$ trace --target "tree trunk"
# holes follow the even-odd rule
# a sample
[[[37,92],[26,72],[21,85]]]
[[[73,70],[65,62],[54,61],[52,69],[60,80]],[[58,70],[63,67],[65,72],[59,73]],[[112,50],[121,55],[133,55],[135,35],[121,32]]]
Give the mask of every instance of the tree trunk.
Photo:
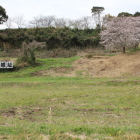
[[[134,46],[135,50],[137,49],[139,44],[135,44]]]
[[[125,47],[123,47],[123,55],[125,52]]]
[[[5,43],[3,44],[4,48],[4,54],[7,53],[8,53],[8,43],[3,42]]]

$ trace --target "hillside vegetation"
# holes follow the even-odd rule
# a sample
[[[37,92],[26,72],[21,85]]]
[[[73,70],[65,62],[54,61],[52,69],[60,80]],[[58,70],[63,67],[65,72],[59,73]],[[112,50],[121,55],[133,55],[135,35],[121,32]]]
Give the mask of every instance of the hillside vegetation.
[[[55,28],[52,27],[48,28],[42,28],[24,29],[11,29],[1,30],[0,33],[0,39],[1,43],[0,46],[1,50],[4,46],[3,42],[4,43],[8,43],[10,45],[6,47],[13,48],[21,48],[22,44],[22,42],[30,42],[34,40],[35,40],[38,42],[44,42],[46,43],[44,47],[49,50],[56,48],[61,47],[65,49],[68,49],[72,47],[85,48],[85,47],[94,46],[94,47],[98,45],[99,43],[99,30],[97,29],[83,29],[85,30],[79,29],[72,29],[65,27],[67,28]]]

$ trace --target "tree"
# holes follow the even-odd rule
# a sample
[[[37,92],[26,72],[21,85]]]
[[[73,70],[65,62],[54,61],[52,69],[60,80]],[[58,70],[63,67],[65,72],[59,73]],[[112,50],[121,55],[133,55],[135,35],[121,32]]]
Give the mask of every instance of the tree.
[[[33,65],[35,65],[36,64],[35,51],[42,43],[38,42],[34,40],[31,42],[24,42],[26,41],[22,42],[22,46],[23,52],[22,56],[21,56],[17,59],[17,63],[19,64],[26,63],[28,66],[28,64]]]
[[[67,26],[67,19],[62,18],[58,18],[54,20],[54,27],[59,28],[63,28]]]
[[[123,12],[119,13],[117,17],[132,17],[133,15],[127,12]]]
[[[131,47],[136,48],[138,45],[140,41],[140,17],[123,17],[125,18],[116,17],[107,24],[105,28],[107,28],[100,33],[101,37],[101,41],[100,43],[106,47],[106,48],[111,47],[111,48],[116,47],[122,48],[123,49],[123,53],[125,53],[125,48],[127,47]]]
[[[108,22],[110,22],[112,20],[114,20],[112,19],[116,17],[109,14],[105,14],[107,15],[103,16],[103,22],[102,23],[104,27]]]
[[[22,28],[25,24],[25,20],[22,14],[21,16],[19,16],[15,17],[14,22],[17,24],[18,28]]]
[[[3,22],[6,22],[8,18],[8,15],[6,15],[6,11],[1,5],[0,7],[0,24],[3,24]]]
[[[35,18],[31,21],[29,21],[29,27],[32,28],[40,28],[41,26],[41,21],[40,23],[41,17],[33,17]]]
[[[81,18],[76,20],[68,20],[68,27],[80,29],[86,29],[93,28],[93,26],[92,17],[88,16],[85,16]]]
[[[134,17],[136,17],[140,16],[140,12],[136,11],[138,12],[135,12]]]
[[[5,24],[9,30],[12,26],[13,28],[14,18],[9,17],[7,21],[6,20]]]
[[[81,27],[82,25],[82,29],[88,29],[93,27],[92,18],[93,17],[88,16],[84,16],[86,17],[83,17],[80,19],[82,24]]]
[[[76,29],[81,29],[82,28],[82,24],[81,19],[76,19],[78,20],[68,20],[69,27]]]
[[[34,17],[34,19],[33,20],[29,22],[29,27],[34,28],[46,27],[50,27],[54,26],[55,16],[37,16],[39,17]]]
[[[101,15],[104,10],[105,10],[104,7],[100,7],[96,6],[92,8],[91,11],[93,17],[94,17],[96,24],[97,25],[99,25],[99,28],[102,29],[102,20]]]
[[[56,16],[44,16],[46,17],[42,17],[41,22],[42,27],[52,27],[54,25],[55,17]]]

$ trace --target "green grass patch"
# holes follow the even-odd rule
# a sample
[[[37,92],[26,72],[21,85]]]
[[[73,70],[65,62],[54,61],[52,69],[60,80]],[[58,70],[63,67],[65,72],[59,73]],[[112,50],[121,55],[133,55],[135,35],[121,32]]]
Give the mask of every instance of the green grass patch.
[[[69,139],[71,140],[84,138],[85,139],[99,139],[103,140],[112,139],[138,139],[140,134],[140,126],[139,128],[140,120],[140,84],[139,77],[111,78],[103,78],[61,77],[31,77],[30,74],[35,71],[53,67],[70,66],[73,61],[78,58],[54,59],[40,60],[43,64],[39,67],[28,67],[16,72],[0,74],[0,135],[0,139],[10,139],[14,140],[27,139],[40,140],[49,138],[50,140],[59,139]]]
[[[71,67],[71,63],[79,58],[80,57],[73,57],[69,58],[59,58],[55,59],[55,58],[42,59],[38,59],[37,61],[38,65],[34,66],[29,66],[18,68],[18,70],[15,69],[15,71],[10,71],[10,72],[6,70],[3,71],[2,69],[0,72],[0,78],[15,77],[31,77],[31,73],[37,72],[37,71],[49,69],[53,68],[66,67],[68,68]],[[16,68],[16,65],[14,62],[15,66]]]

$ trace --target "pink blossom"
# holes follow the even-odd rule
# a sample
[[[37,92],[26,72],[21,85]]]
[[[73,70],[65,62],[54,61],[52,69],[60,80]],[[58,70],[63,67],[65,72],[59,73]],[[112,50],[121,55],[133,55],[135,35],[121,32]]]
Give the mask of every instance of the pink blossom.
[[[101,42],[99,42],[107,48],[111,47],[112,48],[116,47],[123,48],[123,53],[125,53],[125,48],[128,47],[132,47],[136,48],[139,45],[140,41],[140,17],[128,17],[120,18],[122,17],[118,17],[114,18],[106,25],[104,30],[100,33],[101,37]]]

